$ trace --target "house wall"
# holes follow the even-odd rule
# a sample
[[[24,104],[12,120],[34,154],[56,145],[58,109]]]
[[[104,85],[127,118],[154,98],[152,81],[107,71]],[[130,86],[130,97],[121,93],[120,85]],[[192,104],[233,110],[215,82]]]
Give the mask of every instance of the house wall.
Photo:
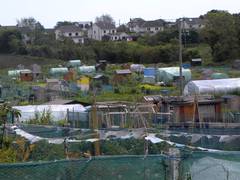
[[[164,29],[164,27],[159,27],[161,26],[157,27],[147,27],[140,29],[143,31],[141,32],[152,33],[156,33],[160,31],[163,31]]]
[[[56,40],[60,40],[62,36],[70,38],[76,43],[84,43],[84,38],[79,36],[84,36],[84,32],[82,31],[75,32],[71,31],[62,33],[60,30],[56,30],[55,32]]]
[[[102,29],[95,24],[92,26],[92,30],[89,31],[89,34],[90,38],[101,41],[103,36],[106,35],[114,34],[116,33],[116,29]]]

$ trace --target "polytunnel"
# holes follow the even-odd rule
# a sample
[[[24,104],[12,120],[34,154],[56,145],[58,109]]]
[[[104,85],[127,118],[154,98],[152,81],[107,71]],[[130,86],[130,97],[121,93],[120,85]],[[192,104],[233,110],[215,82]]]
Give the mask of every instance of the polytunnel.
[[[50,75],[55,76],[55,77],[58,76],[62,76],[68,73],[68,68],[64,67],[60,67],[62,68],[51,68],[50,71]]]
[[[188,83],[186,85],[184,89],[184,95],[206,94],[218,95],[219,94],[228,94],[240,91],[240,78],[229,78],[227,79],[223,79],[205,80],[201,80],[191,81]]]
[[[77,67],[81,66],[81,60],[69,60],[68,65],[67,63],[68,67]]]
[[[180,68],[178,67],[167,67],[165,68],[159,68],[157,71],[157,78],[156,78],[158,82],[162,82],[161,81],[167,84],[168,83],[174,82],[175,78],[180,77]],[[184,69],[183,67],[182,72],[182,74],[184,78],[185,82],[187,82],[191,80],[191,70],[189,69]]]
[[[96,70],[95,66],[80,66],[78,69],[78,73],[81,74],[91,74],[96,72]]]
[[[50,112],[50,113],[52,120],[57,121],[62,120],[67,118],[67,111],[78,112],[85,112],[86,109],[82,105],[78,104],[75,104],[71,105],[37,105],[19,106],[15,106],[13,107],[21,112],[21,117],[18,119],[21,121],[28,121],[35,118],[37,113],[40,117],[42,113]]]

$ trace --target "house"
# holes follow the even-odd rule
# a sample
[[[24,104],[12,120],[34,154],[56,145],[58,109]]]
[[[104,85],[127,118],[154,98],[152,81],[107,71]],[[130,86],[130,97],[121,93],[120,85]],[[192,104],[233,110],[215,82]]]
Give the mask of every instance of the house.
[[[130,30],[130,32],[134,32],[138,33],[141,32],[142,23],[143,25],[145,22],[145,20],[141,18],[132,18],[134,19],[130,19],[130,23],[129,21],[127,25]]]
[[[84,29],[76,25],[64,25],[66,26],[61,26],[55,29],[55,34],[56,40],[62,40],[64,37],[72,39],[74,42],[75,43],[85,44],[84,43],[86,38],[87,38],[86,34],[86,30],[85,32]]]
[[[134,19],[130,19],[130,23],[129,21],[128,26],[131,32],[140,33],[145,33],[154,34],[160,31],[163,31],[166,23],[164,20],[160,19],[148,21],[146,21],[140,18],[136,18]]]
[[[88,32],[88,37],[92,39],[100,41],[106,39],[110,40],[111,39],[111,35],[113,35],[117,33],[117,31],[115,25],[110,23],[104,23],[100,22],[98,23],[94,23],[92,27]]]
[[[182,28],[186,30],[197,30],[201,29],[205,26],[204,23],[204,19],[202,18],[180,18],[182,19],[178,19],[176,22],[178,25],[180,21],[184,22],[182,24]]]
[[[113,34],[110,36],[112,41],[132,41],[133,40],[131,36],[124,32],[118,32],[114,34]]]

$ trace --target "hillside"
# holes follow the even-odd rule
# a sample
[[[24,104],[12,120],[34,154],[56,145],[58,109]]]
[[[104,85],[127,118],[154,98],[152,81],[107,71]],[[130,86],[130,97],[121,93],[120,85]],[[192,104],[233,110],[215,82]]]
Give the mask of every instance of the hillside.
[[[4,54],[0,54],[0,69],[12,68],[15,67],[20,64],[25,65],[26,67],[36,63],[37,64],[43,66],[43,65],[47,65],[60,64],[64,62],[62,60],[54,59],[45,58],[39,57],[26,56],[20,55],[14,55]]]

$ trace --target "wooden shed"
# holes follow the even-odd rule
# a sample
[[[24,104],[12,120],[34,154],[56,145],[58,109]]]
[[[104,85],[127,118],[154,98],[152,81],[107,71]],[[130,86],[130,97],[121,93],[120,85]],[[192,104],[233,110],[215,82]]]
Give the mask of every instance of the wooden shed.
[[[20,80],[23,81],[33,81],[33,74],[31,70],[21,70],[20,75]]]
[[[123,69],[121,70],[116,70],[115,73],[113,80],[113,84],[116,84],[123,83],[129,80],[132,73],[130,70],[131,69]]]

